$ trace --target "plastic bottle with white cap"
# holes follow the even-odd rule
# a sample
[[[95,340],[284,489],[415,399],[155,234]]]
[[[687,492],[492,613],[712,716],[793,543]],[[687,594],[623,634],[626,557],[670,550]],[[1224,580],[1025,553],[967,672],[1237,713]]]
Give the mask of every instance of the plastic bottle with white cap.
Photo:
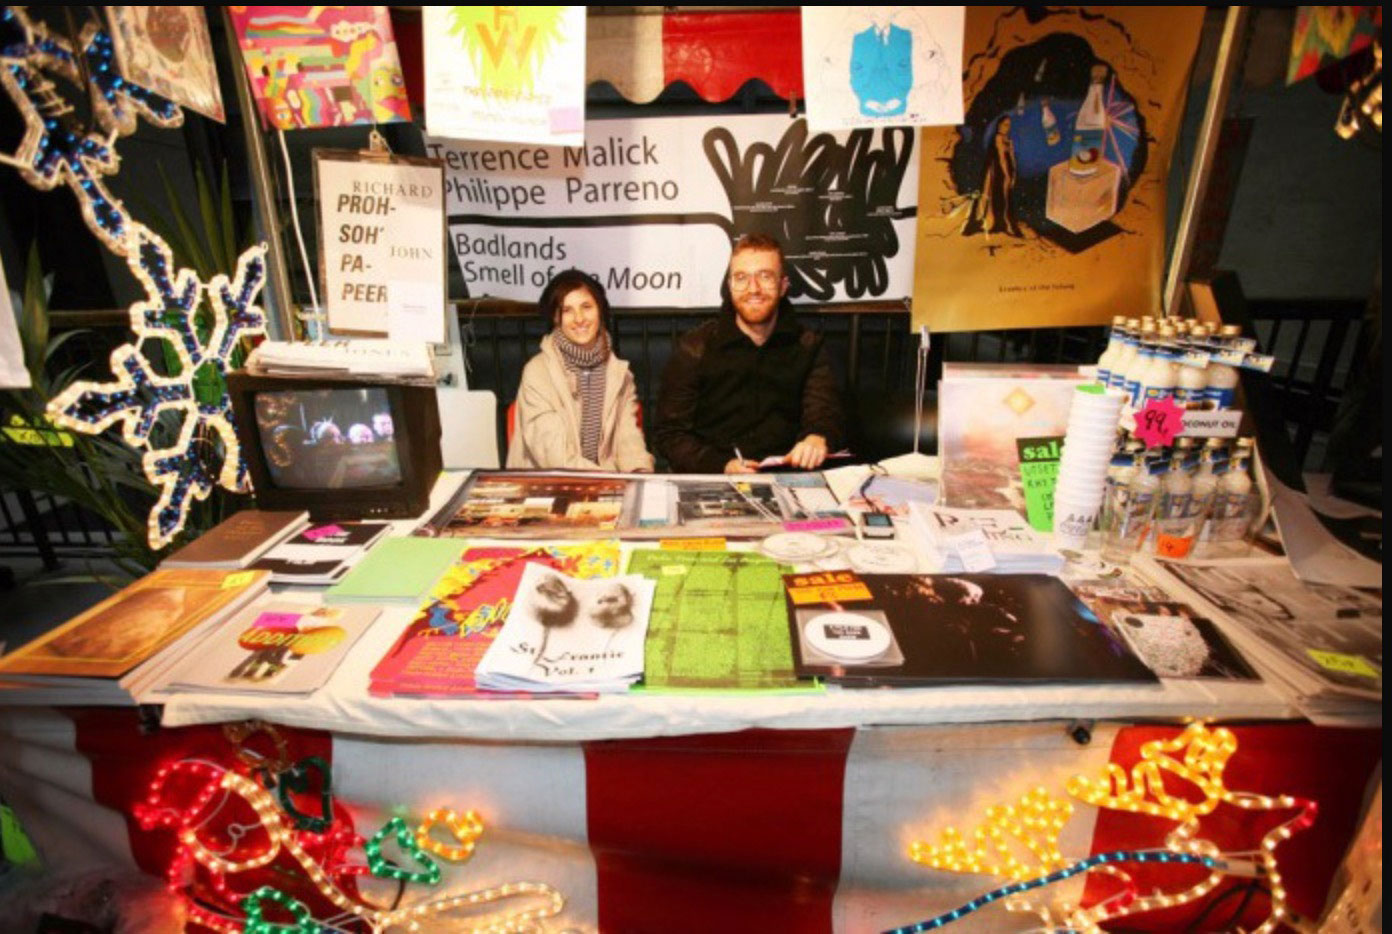
[[[1239,375],[1235,367],[1214,360],[1207,369],[1207,378],[1206,399],[1213,403],[1212,407],[1222,411],[1231,408],[1235,400],[1236,390],[1239,380]],[[1242,328],[1237,325],[1222,325],[1218,335],[1220,345],[1228,346],[1235,338],[1241,338]]]
[[[1096,381],[1103,386],[1109,386],[1113,364],[1120,353],[1123,343],[1126,320],[1124,316],[1115,316],[1112,321],[1112,325],[1107,345],[1096,364]]]
[[[1207,366],[1198,366],[1181,363],[1178,367],[1174,397],[1176,404],[1183,408],[1192,410],[1205,408],[1208,382]],[[1192,345],[1202,345],[1206,340],[1209,333],[1205,325],[1198,324],[1189,329],[1188,342]]]
[[[1219,479],[1212,512],[1213,525],[1211,539],[1216,542],[1230,542],[1240,540],[1245,537],[1252,515],[1253,480],[1250,474],[1250,462],[1254,449],[1253,438],[1238,438],[1228,470]]]

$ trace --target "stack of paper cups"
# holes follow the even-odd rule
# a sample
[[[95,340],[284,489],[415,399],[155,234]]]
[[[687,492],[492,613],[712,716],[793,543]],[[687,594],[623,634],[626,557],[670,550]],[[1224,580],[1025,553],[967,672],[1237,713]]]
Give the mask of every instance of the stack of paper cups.
[[[1078,386],[1073,396],[1068,426],[1058,472],[1054,500],[1054,545],[1060,548],[1081,549],[1095,521],[1103,500],[1107,471],[1111,460],[1124,399],[1120,391],[1106,389],[1098,384]]]

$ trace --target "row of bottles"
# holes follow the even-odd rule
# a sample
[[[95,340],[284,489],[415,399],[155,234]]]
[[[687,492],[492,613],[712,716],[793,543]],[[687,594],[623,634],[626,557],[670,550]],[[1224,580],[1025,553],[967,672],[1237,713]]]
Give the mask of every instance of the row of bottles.
[[[1140,409],[1151,399],[1172,398],[1177,405],[1187,409],[1225,410],[1233,406],[1238,379],[1237,368],[1224,360],[1223,352],[1245,354],[1252,342],[1241,337],[1241,327],[1226,324],[1215,330],[1207,325],[1180,318],[1167,319],[1159,323],[1151,317],[1137,318],[1114,317],[1107,347],[1097,362],[1097,382],[1124,393],[1128,409]]]
[[[1103,509],[1104,555],[1123,562],[1140,549],[1151,549],[1165,557],[1186,557],[1199,542],[1219,545],[1244,539],[1253,516],[1256,500],[1251,473],[1252,438],[1238,438],[1230,451],[1225,439],[1210,439],[1198,450],[1192,438],[1178,438],[1173,447],[1149,454],[1141,442],[1129,439],[1108,470]]]

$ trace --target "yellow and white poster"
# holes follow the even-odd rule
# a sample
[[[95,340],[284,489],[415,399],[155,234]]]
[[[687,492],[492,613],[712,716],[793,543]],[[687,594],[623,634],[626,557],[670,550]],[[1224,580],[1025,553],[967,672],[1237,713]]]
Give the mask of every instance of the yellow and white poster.
[[[426,6],[423,11],[426,128],[433,137],[567,146],[582,145],[584,137],[586,8],[582,6],[516,6],[440,7]]]
[[[1117,7],[1073,8],[967,7],[963,83],[966,113],[962,126],[922,129],[913,326],[948,331],[1102,324],[1117,316],[1158,313],[1165,258],[1165,193],[1171,158],[1183,115],[1185,93],[1204,18],[1202,7]]]

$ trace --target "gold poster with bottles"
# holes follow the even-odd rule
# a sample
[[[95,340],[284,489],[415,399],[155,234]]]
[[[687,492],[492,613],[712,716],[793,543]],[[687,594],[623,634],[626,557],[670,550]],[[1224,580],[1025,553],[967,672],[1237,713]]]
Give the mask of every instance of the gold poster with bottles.
[[[922,129],[913,324],[946,331],[1104,324],[1117,314],[1136,316],[1159,312],[1165,257],[1165,196],[1171,158],[1182,120],[1186,89],[1203,22],[1203,7],[1126,7],[1046,8],[967,7],[963,87],[966,121],[960,126]]]

